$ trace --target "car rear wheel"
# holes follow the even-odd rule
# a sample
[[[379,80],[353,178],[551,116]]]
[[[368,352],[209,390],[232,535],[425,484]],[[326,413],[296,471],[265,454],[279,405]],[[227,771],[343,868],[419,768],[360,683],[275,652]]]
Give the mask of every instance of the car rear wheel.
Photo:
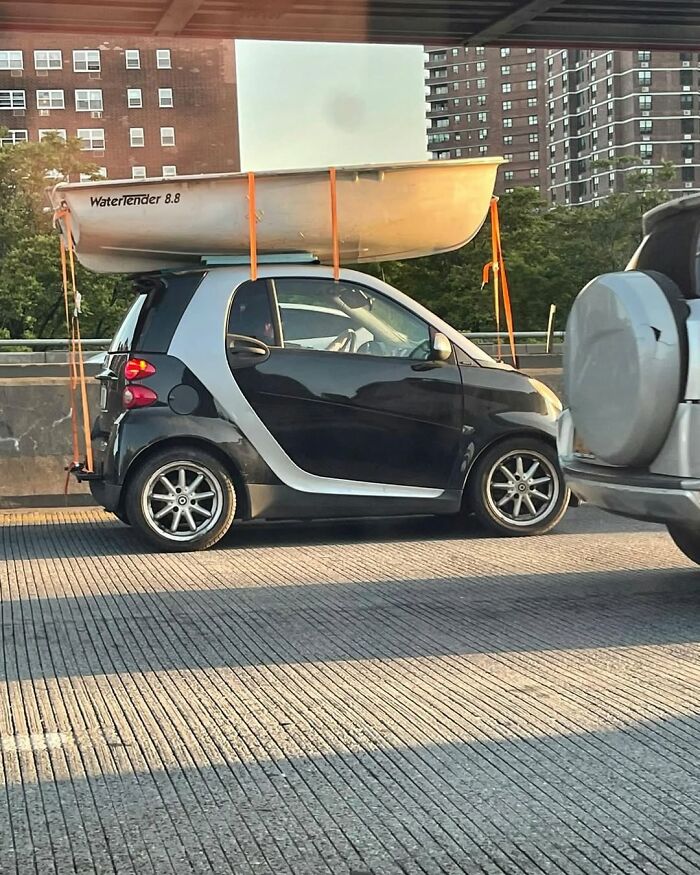
[[[236,495],[232,480],[224,467],[216,458],[197,448],[184,446],[169,448],[150,457],[138,469],[127,490],[126,507],[129,520],[150,542],[165,551],[193,551],[206,549],[214,544],[228,531],[235,515]]]
[[[666,527],[672,539],[681,552],[690,560],[696,564],[700,564],[700,528],[687,527],[675,524],[670,524]]]
[[[544,534],[556,526],[566,512],[570,499],[570,495],[557,461],[555,450],[547,442],[534,438],[523,437],[508,439],[484,452],[477,461],[468,481],[467,510],[472,511],[483,526],[493,533],[503,536],[520,536]]]

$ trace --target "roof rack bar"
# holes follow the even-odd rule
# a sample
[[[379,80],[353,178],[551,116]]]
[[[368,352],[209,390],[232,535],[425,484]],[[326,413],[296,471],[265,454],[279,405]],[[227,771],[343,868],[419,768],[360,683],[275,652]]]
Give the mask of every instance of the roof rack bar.
[[[302,264],[318,263],[318,259],[312,252],[290,252],[288,253],[280,253],[258,254],[257,258],[258,264],[287,264],[291,263]],[[242,254],[240,255],[202,255],[201,260],[203,264],[210,266],[237,265],[247,265],[251,263],[250,254]]]

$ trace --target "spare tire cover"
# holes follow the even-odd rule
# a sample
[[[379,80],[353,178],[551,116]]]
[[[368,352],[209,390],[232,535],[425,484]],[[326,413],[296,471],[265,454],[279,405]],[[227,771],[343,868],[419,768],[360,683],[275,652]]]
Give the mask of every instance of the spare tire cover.
[[[658,453],[667,435],[676,411],[681,390],[682,368],[679,332],[672,308],[661,286],[647,273],[631,271],[601,275],[581,291],[572,308],[567,327],[564,359],[566,395],[576,430],[586,447],[601,460],[615,465],[637,467],[648,465]]]

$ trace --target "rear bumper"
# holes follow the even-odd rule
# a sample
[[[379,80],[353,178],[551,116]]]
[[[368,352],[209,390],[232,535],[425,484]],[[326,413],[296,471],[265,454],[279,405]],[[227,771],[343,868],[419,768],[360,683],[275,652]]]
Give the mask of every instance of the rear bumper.
[[[580,500],[616,514],[640,520],[665,524],[669,523],[694,524],[700,525],[700,480],[650,474],[646,472],[591,463],[573,454],[573,426],[569,412],[565,410],[559,422],[558,447],[561,467],[568,484],[573,492]]]

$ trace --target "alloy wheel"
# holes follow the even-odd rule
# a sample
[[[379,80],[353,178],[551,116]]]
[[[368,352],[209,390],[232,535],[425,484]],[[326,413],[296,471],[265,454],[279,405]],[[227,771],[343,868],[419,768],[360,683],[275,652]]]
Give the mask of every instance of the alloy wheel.
[[[154,472],[147,481],[142,492],[142,509],[145,522],[161,537],[182,542],[198,539],[214,527],[221,516],[224,504],[221,485],[213,473],[203,465],[190,461],[177,461],[166,464]]]

